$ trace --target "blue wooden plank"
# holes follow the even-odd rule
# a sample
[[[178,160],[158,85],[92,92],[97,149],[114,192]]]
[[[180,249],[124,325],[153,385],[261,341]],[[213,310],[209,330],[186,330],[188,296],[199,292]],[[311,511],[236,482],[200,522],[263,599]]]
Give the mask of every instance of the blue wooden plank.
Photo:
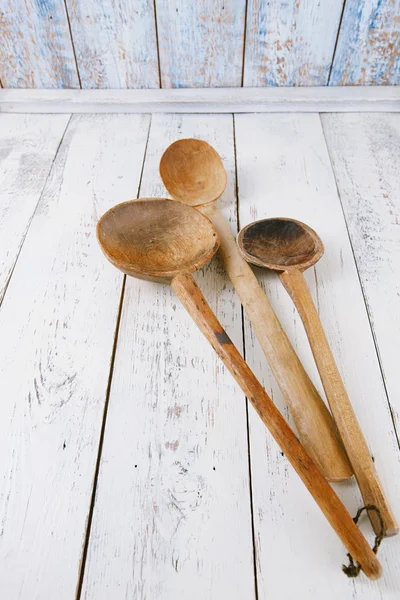
[[[189,2],[185,0],[157,0],[156,4],[162,87],[166,88],[195,87],[241,87],[242,77],[244,30],[246,0],[204,0],[197,2]]]
[[[81,83],[83,88],[159,88],[159,76],[154,7],[153,0],[92,0],[66,0]]]
[[[77,72],[69,29],[67,14],[63,0],[2,0],[0,16],[0,77],[4,87],[41,88],[79,88],[79,78]]]
[[[400,0],[348,0],[346,3],[330,80],[330,85],[400,85]]]
[[[343,0],[328,2],[289,0],[285,2],[278,0],[249,0],[248,8],[245,58],[244,85],[257,87],[272,86],[319,86],[327,84],[342,10]]]

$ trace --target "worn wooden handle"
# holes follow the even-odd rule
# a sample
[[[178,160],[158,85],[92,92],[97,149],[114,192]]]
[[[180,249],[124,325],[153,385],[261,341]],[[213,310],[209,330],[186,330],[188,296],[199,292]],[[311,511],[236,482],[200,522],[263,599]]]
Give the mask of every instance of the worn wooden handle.
[[[295,435],[229,338],[207,303],[191,275],[183,273],[172,280],[172,286],[176,294],[200,329],[239,384],[280,447],[310,492],[332,526],[355,560],[359,562],[366,575],[372,579],[378,579],[381,573],[380,563],[360,531],[354,523],[350,515],[303,446],[297,439]]]
[[[297,355],[282,328],[267,298],[250,267],[242,257],[230,229],[229,225],[213,204],[196,207],[212,221],[219,235],[221,243],[219,253],[224,267],[236,290],[283,395],[286,403],[289,408],[301,440],[310,455],[319,466],[326,478],[332,481],[338,481],[349,478],[353,472],[346,455],[330,413],[304,369]]]
[[[398,531],[398,526],[392,513],[378,477],[370,452],[357,420],[325,334],[318,314],[303,275],[300,271],[293,269],[280,273],[280,278],[295,304],[303,322],[330,407],[359,485],[365,504],[374,504],[379,510],[384,522],[386,535],[395,535]],[[376,533],[380,531],[380,522],[375,512],[369,511],[369,517]]]

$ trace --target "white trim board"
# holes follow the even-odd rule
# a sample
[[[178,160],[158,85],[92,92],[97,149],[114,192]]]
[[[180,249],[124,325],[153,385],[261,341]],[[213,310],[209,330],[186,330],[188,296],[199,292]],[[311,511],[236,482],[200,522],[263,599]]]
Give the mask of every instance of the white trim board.
[[[0,89],[0,112],[17,113],[149,113],[153,112],[168,113],[201,113],[294,112],[400,112],[400,86],[340,87],[248,88],[144,89],[115,90],[95,89],[76,90],[56,89],[52,90],[32,89]]]

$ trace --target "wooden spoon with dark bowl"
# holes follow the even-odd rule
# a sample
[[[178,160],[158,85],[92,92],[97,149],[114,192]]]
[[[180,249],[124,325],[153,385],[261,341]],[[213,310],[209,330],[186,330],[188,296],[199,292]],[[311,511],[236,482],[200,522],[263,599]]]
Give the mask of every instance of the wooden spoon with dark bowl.
[[[247,261],[255,265],[277,271],[282,282],[295,304],[303,322],[330,407],[349,458],[366,505],[375,505],[379,510],[383,519],[386,536],[398,534],[398,527],[382,488],[371,455],[351,404],[304,277],[302,273],[320,259],[324,251],[323,244],[316,232],[302,222],[285,218],[272,218],[254,222],[243,228],[238,235],[238,245],[242,254]],[[368,511],[369,517],[376,533],[381,531],[381,522],[374,511]]]

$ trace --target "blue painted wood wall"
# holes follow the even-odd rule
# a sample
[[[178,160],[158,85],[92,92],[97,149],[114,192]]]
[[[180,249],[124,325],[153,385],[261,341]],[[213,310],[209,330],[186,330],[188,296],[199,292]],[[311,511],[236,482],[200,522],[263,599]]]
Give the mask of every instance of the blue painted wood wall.
[[[348,85],[400,84],[400,0],[94,0],[0,0],[0,84],[4,87],[56,88],[137,88]]]

